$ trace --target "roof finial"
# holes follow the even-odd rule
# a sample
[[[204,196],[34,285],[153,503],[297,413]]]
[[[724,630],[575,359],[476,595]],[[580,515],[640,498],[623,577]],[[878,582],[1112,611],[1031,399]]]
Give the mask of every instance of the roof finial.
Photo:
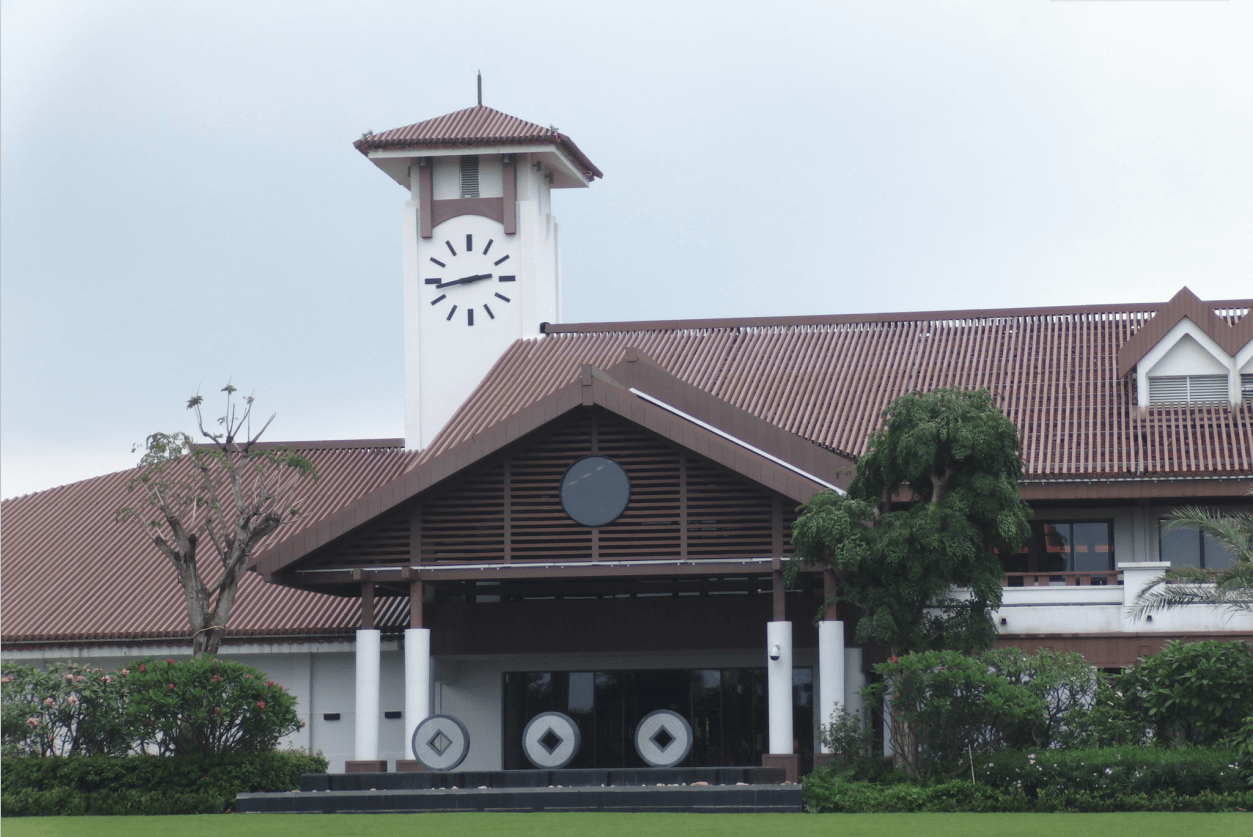
[[[482,80],[481,71],[479,71],[477,77],[477,104],[482,107]]]

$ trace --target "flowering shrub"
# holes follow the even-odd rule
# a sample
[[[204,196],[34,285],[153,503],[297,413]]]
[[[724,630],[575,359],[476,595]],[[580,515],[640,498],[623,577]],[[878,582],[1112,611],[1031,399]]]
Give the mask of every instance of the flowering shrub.
[[[127,713],[142,744],[160,754],[191,754],[210,755],[232,752],[259,752],[273,749],[280,738],[300,728],[295,698],[279,684],[265,678],[258,670],[235,662],[204,656],[180,662],[148,659],[131,665],[128,677],[131,694]]]
[[[47,670],[5,662],[0,680],[0,730],[4,755],[65,756],[118,755],[147,752],[209,755],[234,752],[252,753],[273,749],[281,737],[300,728],[293,695],[252,667],[210,657],[200,657],[184,661],[144,659],[114,672],[70,663],[50,665]]]
[[[97,668],[70,663],[54,663],[44,670],[16,663],[4,663],[0,677],[0,732],[5,756],[19,754],[45,756],[123,755],[130,751],[133,737],[124,714],[128,691],[125,679]]]

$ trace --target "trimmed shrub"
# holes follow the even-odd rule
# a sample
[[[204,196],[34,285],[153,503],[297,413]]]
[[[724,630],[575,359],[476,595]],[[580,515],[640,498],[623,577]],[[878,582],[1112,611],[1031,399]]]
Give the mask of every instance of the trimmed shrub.
[[[874,667],[885,680],[864,690],[872,704],[881,704],[886,697],[896,766],[921,779],[950,778],[969,770],[988,753],[1005,748],[1007,741],[1029,736],[1045,714],[1044,702],[1021,684],[1001,676],[980,657],[969,657],[957,651],[928,651],[900,657]]]
[[[151,814],[221,812],[232,806],[237,793],[297,790],[302,773],[326,772],[328,762],[323,756],[292,752],[269,752],[253,754],[232,754],[212,757],[190,756],[157,756],[57,758],[14,757],[0,760],[4,783],[2,804],[6,816],[18,816],[17,810],[37,809],[40,814],[105,813]]]
[[[1210,640],[1184,644],[1179,641],[1170,642],[1158,655],[1143,658],[1122,674],[1117,683],[1118,690],[1125,696],[1125,709],[1130,716],[1150,730],[1158,743],[1204,745],[1214,744],[1236,733],[1253,713],[1253,649],[1247,642]]]
[[[1082,793],[1097,798],[1112,798],[1126,793],[1150,795],[1172,793],[1182,797],[1192,797],[1207,793],[1233,793],[1247,790],[1236,751],[1230,748],[1150,748],[1123,746],[1103,749],[1071,750],[1007,751],[993,755],[976,766],[977,781],[1001,789],[1019,789],[1031,797]]]

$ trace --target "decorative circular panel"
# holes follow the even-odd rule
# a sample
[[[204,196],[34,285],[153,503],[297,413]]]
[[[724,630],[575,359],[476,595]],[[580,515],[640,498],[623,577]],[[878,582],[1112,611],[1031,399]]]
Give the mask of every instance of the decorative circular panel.
[[[565,767],[577,754],[581,744],[581,734],[575,722],[568,716],[559,712],[544,712],[532,718],[525,728],[522,736],[524,754],[535,767],[543,769],[559,769]]]
[[[635,734],[635,743],[638,754],[648,764],[653,767],[666,768],[676,766],[686,758],[691,750],[694,736],[689,722],[682,716],[670,710],[656,710],[643,718],[637,726]]]
[[[458,719],[447,715],[433,715],[422,721],[415,730],[411,744],[414,757],[431,771],[449,771],[459,766],[468,753],[470,742],[468,730]]]
[[[569,516],[577,522],[588,527],[598,527],[608,524],[622,514],[630,500],[630,481],[624,469],[616,462],[608,457],[593,455],[578,459],[566,472],[562,480],[560,494],[562,505]]]

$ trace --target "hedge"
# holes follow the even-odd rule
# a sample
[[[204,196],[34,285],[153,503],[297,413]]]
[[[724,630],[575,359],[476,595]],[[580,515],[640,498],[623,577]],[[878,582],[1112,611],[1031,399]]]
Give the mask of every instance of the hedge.
[[[1026,753],[1009,751],[986,757],[975,765],[975,781],[960,779],[933,784],[908,780],[889,784],[854,781],[850,775],[822,768],[804,779],[804,803],[807,811],[862,813],[903,812],[1108,812],[1131,811],[1230,811],[1253,810],[1253,790],[1233,748],[1146,748],[1126,746],[1091,750],[1047,750]]]
[[[237,793],[297,790],[301,774],[327,771],[327,759],[289,751],[215,756],[47,757],[6,757],[0,760],[0,770],[3,774],[3,795],[0,800],[6,816],[73,814],[151,814],[220,813],[233,807]]]
[[[1224,793],[1205,791],[1195,795],[1184,795],[1172,791],[1147,794],[1124,791],[1116,793],[1049,789],[1032,798],[1019,789],[997,788],[959,780],[930,785],[906,784],[882,785],[849,781],[825,771],[818,771],[805,778],[803,790],[805,811],[812,813],[835,813],[968,812],[972,813],[1173,811],[1178,812],[1232,812],[1253,810],[1253,791]]]

